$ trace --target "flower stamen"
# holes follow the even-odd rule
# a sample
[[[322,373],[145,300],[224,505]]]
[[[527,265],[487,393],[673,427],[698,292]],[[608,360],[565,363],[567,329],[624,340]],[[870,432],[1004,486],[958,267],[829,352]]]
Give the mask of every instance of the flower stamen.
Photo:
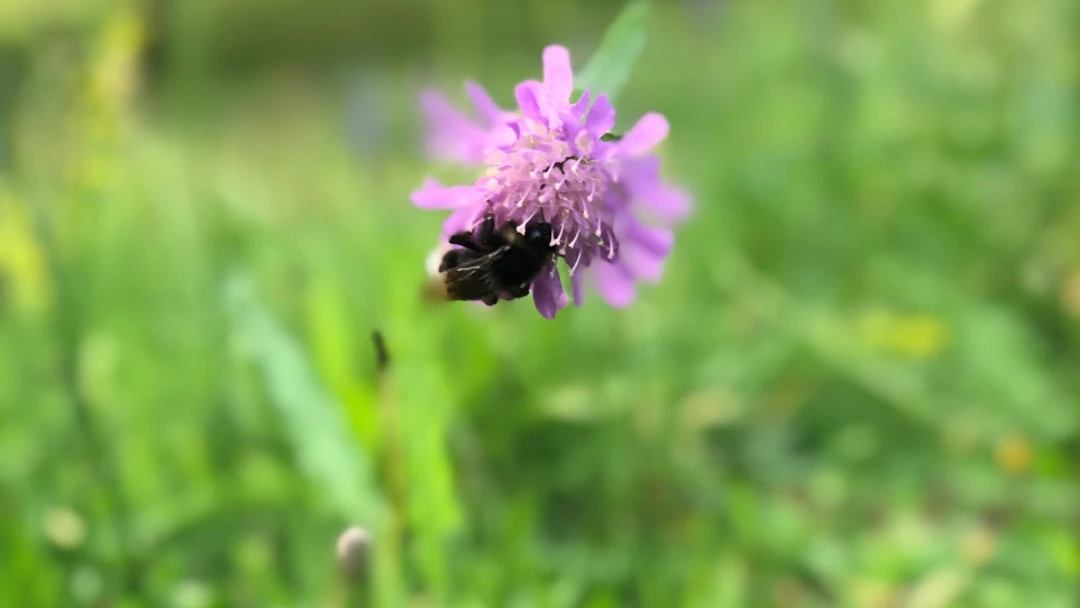
[[[560,223],[558,235],[553,238],[548,245],[555,246],[561,244],[561,239],[564,231],[565,225]]]

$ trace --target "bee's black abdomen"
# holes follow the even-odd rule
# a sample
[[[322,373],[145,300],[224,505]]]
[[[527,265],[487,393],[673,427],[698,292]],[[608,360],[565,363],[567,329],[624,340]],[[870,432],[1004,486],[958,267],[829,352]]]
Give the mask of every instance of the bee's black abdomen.
[[[510,250],[493,263],[493,273],[502,288],[507,289],[526,283],[531,283],[539,272],[545,260],[543,256],[525,247],[519,247]]]
[[[508,222],[499,229],[495,229],[494,216],[490,214],[484,219],[477,234],[467,231],[456,233],[450,239],[450,243],[458,247],[445,253],[438,268],[444,279],[448,297],[453,300],[478,300],[490,306],[496,304],[501,296],[511,299],[523,297],[529,293],[529,287],[547,262],[552,258],[554,250],[550,243],[552,231],[551,225],[543,221],[530,223],[519,232],[514,222]]]

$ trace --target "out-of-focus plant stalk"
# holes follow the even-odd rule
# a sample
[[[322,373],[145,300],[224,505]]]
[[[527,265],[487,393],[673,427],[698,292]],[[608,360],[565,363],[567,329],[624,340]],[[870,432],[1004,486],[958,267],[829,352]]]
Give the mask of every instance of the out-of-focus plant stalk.
[[[380,578],[376,571],[379,554],[391,557],[395,563],[400,557],[405,532],[403,523],[406,495],[404,464],[401,453],[400,424],[397,395],[390,368],[390,357],[382,332],[374,331],[372,335],[376,365],[376,377],[377,403],[380,413],[382,439],[379,443],[381,448],[382,477],[388,488],[390,504],[378,526],[378,537],[374,540],[368,530],[354,526],[346,530],[339,539],[336,550],[345,590],[340,603],[345,606],[365,608],[369,606],[386,604],[396,590],[388,588],[379,590],[374,588]]]
[[[390,507],[387,514],[386,530],[387,542],[392,542],[396,551],[404,545],[404,521],[406,505],[406,485],[400,434],[400,416],[396,388],[390,368],[390,356],[385,343],[385,339],[381,332],[375,330],[373,337],[376,356],[377,375],[377,402],[380,412],[383,439],[380,443],[383,450],[381,459],[388,488]]]
[[[59,356],[58,367],[59,382],[67,395],[75,430],[81,441],[92,476],[104,496],[118,556],[119,588],[116,595],[141,594],[143,586],[142,565],[134,547],[131,525],[132,511],[120,473],[82,380],[80,349],[85,329],[80,309],[79,292],[72,261],[80,248],[64,241],[70,237],[55,221],[57,209],[48,204],[51,199],[57,207],[69,201],[81,201],[82,195],[98,191],[112,168],[116,145],[127,132],[138,83],[137,61],[142,45],[142,23],[140,15],[129,7],[121,6],[103,21],[88,58],[80,71],[80,85],[76,103],[64,122],[75,142],[73,182],[68,182],[69,189],[45,195],[41,192],[30,192],[27,197],[33,217],[35,236],[43,253],[44,263],[55,297],[52,312]],[[64,208],[70,214],[76,208]]]
[[[52,312],[53,324],[58,342],[60,383],[68,397],[72,418],[93,474],[107,500],[110,521],[120,558],[120,569],[123,588],[137,594],[142,588],[141,568],[132,545],[132,535],[130,530],[131,508],[118,470],[102,436],[101,426],[80,382],[81,375],[79,349],[83,329],[81,325],[76,289],[70,276],[70,270],[61,253],[50,211],[38,195],[30,196],[37,239],[44,254],[48,275],[56,295]]]

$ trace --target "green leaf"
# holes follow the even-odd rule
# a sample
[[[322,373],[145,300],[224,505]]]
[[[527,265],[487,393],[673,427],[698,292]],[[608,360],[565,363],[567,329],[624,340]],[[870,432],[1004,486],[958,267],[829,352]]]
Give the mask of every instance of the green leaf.
[[[366,523],[374,521],[382,501],[374,476],[373,467],[368,457],[352,439],[340,406],[320,383],[306,353],[297,339],[290,335],[257,294],[250,279],[240,274],[227,285],[231,316],[238,337],[263,373],[269,395],[296,454],[301,468],[311,482],[320,488],[338,514],[347,519]]]
[[[628,80],[634,65],[644,48],[647,36],[647,24],[649,9],[649,2],[642,0],[638,0],[630,3],[609,27],[606,32],[599,48],[589,61],[576,77],[577,87],[588,88],[594,96],[601,93],[606,94],[610,100],[614,101]]]

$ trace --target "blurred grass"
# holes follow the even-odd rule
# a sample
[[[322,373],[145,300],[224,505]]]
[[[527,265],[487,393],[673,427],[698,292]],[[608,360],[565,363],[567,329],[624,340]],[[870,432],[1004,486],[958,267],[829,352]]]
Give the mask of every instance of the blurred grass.
[[[460,96],[462,79],[477,78],[506,106],[516,81],[539,75],[542,45],[565,42],[580,67],[620,5],[582,2],[169,2],[141,5],[103,0],[83,3],[3,2],[0,32],[0,413],[0,594],[19,605],[332,605],[343,597],[332,555],[337,534],[356,523],[374,531],[373,588],[379,605],[544,606],[1072,606],[1080,583],[1078,390],[1080,386],[1080,182],[1076,174],[1080,9],[1068,0],[656,3],[644,56],[620,99],[620,129],[649,109],[666,113],[673,127],[664,149],[667,174],[695,192],[695,218],[681,229],[664,281],[621,312],[591,300],[546,322],[525,302],[494,309],[428,306],[419,300],[424,261],[442,218],[411,208],[407,193],[426,175],[465,176],[419,158],[416,92],[432,81]],[[394,364],[380,381],[369,339],[376,328],[386,335]]]

